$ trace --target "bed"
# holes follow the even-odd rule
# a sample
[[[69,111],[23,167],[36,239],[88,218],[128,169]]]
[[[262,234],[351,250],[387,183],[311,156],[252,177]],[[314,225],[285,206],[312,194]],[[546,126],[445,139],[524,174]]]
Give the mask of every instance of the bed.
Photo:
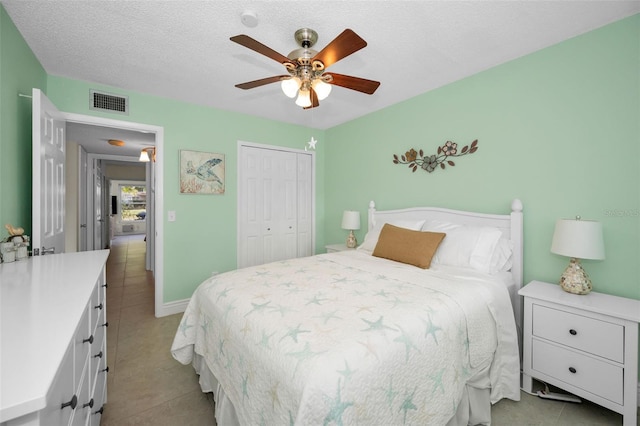
[[[368,233],[359,249],[282,261],[232,271],[209,278],[195,290],[177,330],[171,350],[176,361],[194,366],[203,392],[214,392],[218,425],[420,424],[447,425],[490,424],[490,405],[503,398],[520,400],[518,335],[520,308],[517,291],[522,284],[522,203],[514,199],[510,214],[486,214],[427,207],[379,211],[371,201],[368,211]],[[433,239],[441,239],[431,250],[430,265],[415,266],[415,257],[424,262],[423,245],[433,246]]]

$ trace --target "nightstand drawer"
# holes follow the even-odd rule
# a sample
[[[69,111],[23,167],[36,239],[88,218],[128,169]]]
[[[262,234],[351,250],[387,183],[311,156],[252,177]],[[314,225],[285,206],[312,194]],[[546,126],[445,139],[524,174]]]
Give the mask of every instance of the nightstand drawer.
[[[612,365],[606,362],[559,347],[533,338],[532,345],[532,369],[553,377],[557,379],[618,404],[623,404],[623,368]]]
[[[624,327],[620,325],[539,305],[533,303],[533,335],[621,363],[624,363]]]

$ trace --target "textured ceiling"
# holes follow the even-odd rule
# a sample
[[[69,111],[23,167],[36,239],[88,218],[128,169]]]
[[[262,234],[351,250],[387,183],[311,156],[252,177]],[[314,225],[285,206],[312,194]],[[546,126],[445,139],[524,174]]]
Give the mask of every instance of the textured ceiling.
[[[7,12],[45,69],[49,74],[108,85],[130,90],[321,129],[326,129],[604,25],[640,11],[640,1],[248,1],[51,1],[1,0]],[[284,67],[272,60],[230,41],[229,36],[245,33],[285,56],[297,47],[292,35],[300,27],[309,27],[319,32],[318,51],[346,28],[350,28],[368,42],[368,46],[330,67],[330,71],[381,81],[380,89],[371,96],[339,87],[317,108],[304,111],[283,95],[277,83],[246,91],[233,87],[238,83],[283,74]],[[255,28],[244,27],[240,18],[242,11],[255,11],[259,22]]]

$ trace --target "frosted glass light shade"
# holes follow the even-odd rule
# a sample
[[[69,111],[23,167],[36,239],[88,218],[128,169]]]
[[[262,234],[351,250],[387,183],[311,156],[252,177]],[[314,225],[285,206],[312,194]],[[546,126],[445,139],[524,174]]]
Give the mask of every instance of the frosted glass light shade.
[[[149,162],[150,160],[149,154],[148,154],[147,150],[143,149],[141,152],[139,159],[140,162]]]
[[[308,90],[300,89],[298,93],[298,97],[295,103],[299,106],[305,108],[303,107],[308,107],[312,105],[310,97],[310,91]]]
[[[290,98],[294,98],[297,94],[300,86],[300,80],[295,77],[290,78],[281,81],[281,87],[285,95]]]
[[[360,213],[357,211],[344,211],[342,221],[342,226],[341,224],[342,229],[349,230],[360,230]]]
[[[317,95],[318,99],[319,100],[323,100],[327,98],[331,91],[332,87],[331,85],[326,83],[322,80],[316,79],[312,84],[312,86]]]
[[[559,219],[556,224],[551,247],[551,252],[561,255],[574,258],[582,259],[603,260],[605,257],[602,224],[596,221],[573,219]]]

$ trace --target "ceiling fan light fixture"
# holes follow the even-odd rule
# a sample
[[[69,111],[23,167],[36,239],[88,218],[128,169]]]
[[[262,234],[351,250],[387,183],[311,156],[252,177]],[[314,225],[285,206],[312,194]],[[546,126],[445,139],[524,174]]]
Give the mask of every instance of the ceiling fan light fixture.
[[[310,95],[310,91],[307,89],[300,89],[298,95],[298,96],[295,102],[296,104],[297,105],[304,108],[309,107],[312,105]]]
[[[329,95],[331,91],[332,87],[331,85],[326,83],[320,79],[315,79],[312,84],[313,89],[316,93],[318,100],[322,100],[326,99]]]
[[[282,80],[281,87],[285,95],[290,98],[294,98],[297,94],[300,86],[300,81],[297,77],[293,77],[288,79]]]

